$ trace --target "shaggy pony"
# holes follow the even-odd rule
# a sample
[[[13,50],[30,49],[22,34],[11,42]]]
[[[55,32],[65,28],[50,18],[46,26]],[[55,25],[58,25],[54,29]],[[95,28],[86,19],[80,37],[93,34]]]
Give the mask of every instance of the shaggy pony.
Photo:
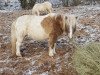
[[[53,56],[56,52],[55,51],[56,42],[58,37],[64,33],[64,32],[68,34],[69,38],[72,38],[72,34],[75,32],[76,28],[76,17],[73,15],[68,15],[68,16],[60,14],[53,13],[49,13],[51,14],[48,14],[44,16],[29,15],[25,15],[20,17],[16,20],[13,23],[11,27],[11,36],[12,50],[12,54],[14,55],[21,56],[20,49],[20,47],[24,37],[26,36],[24,35],[27,35],[32,38],[36,40],[41,40],[48,39],[49,49],[49,56]]]
[[[32,10],[32,14],[35,15],[42,15],[47,14],[52,12],[52,4],[48,1],[47,1],[43,3],[39,3],[35,4]]]

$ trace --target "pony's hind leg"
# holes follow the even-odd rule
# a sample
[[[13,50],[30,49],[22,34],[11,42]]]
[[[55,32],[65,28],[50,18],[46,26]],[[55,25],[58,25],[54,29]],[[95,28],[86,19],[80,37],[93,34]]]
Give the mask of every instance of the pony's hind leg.
[[[23,40],[23,37],[19,37],[17,38],[16,47],[16,55],[18,56],[22,56],[20,51],[20,47]]]
[[[12,45],[12,56],[16,56],[16,39],[14,39],[16,38],[12,39],[11,43]]]
[[[10,56],[16,56],[16,40],[17,42],[15,31],[15,26],[14,26],[16,22],[16,21],[12,23],[11,30],[11,39],[12,51],[12,55]]]

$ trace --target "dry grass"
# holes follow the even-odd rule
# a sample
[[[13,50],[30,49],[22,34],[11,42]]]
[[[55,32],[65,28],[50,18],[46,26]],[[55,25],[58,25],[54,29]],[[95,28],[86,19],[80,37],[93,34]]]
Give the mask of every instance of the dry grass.
[[[79,75],[100,75],[100,43],[92,43],[86,46],[82,47],[77,46],[76,49],[76,50],[73,56],[73,63],[75,68]]]

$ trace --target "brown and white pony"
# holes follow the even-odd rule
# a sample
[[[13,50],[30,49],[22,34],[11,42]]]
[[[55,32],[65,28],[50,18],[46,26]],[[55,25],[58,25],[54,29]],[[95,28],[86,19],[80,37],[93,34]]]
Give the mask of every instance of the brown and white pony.
[[[39,3],[35,4],[33,8],[32,9],[32,14],[35,15],[44,15],[45,13],[45,15],[52,12],[52,4],[48,1],[47,1],[43,3]]]
[[[20,17],[16,20],[13,23],[11,27],[11,35],[12,51],[13,55],[21,56],[20,49],[20,47],[24,37],[26,36],[24,35],[27,35],[32,38],[36,40],[41,40],[48,39],[49,49],[49,56],[53,56],[56,52],[55,53],[55,49],[57,38],[65,32],[68,34],[69,38],[72,38],[72,34],[75,32],[76,28],[76,17],[73,15],[67,15],[67,16],[65,15],[53,13],[50,13],[50,14],[43,16],[29,15],[25,15]]]

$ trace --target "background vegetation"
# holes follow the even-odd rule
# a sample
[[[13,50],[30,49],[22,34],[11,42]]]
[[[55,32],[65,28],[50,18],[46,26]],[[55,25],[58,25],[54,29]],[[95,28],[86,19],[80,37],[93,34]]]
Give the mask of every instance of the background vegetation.
[[[37,0],[20,0],[21,6],[23,9],[31,9],[34,5],[36,1]]]
[[[84,47],[78,47],[80,46],[76,47],[76,50],[73,56],[73,60],[74,66],[76,70],[79,74],[80,75],[100,75],[100,43],[92,43]]]
[[[98,0],[59,0],[62,1],[62,5],[65,6],[75,6],[81,4],[94,4],[97,3],[95,2],[100,0]],[[22,8],[27,9],[29,9],[33,7],[35,3],[35,2],[39,2],[50,1],[48,0],[20,0]]]

